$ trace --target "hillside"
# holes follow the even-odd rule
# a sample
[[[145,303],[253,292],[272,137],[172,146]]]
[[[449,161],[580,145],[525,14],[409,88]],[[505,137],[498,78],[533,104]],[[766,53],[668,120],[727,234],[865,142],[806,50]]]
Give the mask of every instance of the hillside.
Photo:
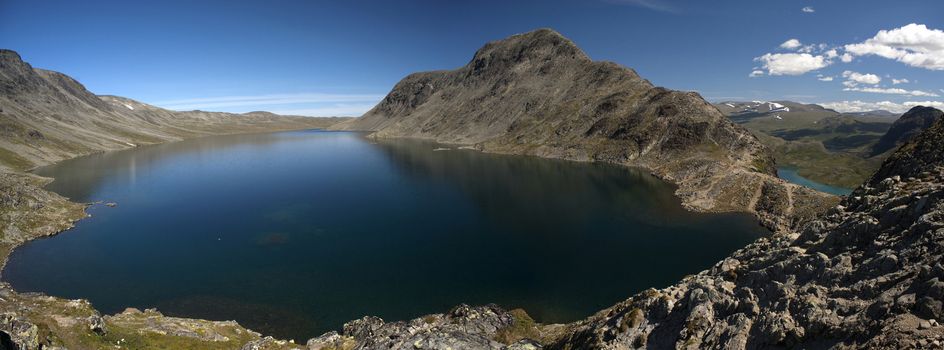
[[[33,68],[14,51],[0,49],[0,140],[0,168],[22,170],[96,152],[121,149],[207,135],[326,127],[339,121],[335,118],[284,117],[268,113],[255,113],[239,114],[197,111],[175,112],[117,96],[97,96],[87,90],[81,83],[62,73]]]
[[[374,131],[373,137],[407,137],[429,139],[444,143],[471,145],[486,152],[518,154],[586,161],[602,161],[647,168],[655,174],[679,185],[677,193],[689,208],[710,211],[744,211],[756,213],[770,227],[787,226],[805,220],[821,209],[830,197],[777,179],[773,160],[766,147],[745,129],[730,122],[725,116],[695,93],[674,91],[654,86],[631,70],[613,63],[593,61],[571,41],[552,30],[542,29],[489,43],[477,51],[468,64],[455,70],[417,73],[404,78],[377,106],[359,118],[337,125],[341,129]]]

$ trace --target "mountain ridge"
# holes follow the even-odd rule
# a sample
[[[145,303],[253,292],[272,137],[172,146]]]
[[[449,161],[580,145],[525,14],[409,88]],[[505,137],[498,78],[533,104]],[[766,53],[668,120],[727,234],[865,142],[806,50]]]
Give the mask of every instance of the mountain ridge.
[[[61,160],[102,151],[115,150],[206,135],[261,131],[325,127],[342,120],[335,118],[314,118],[253,113],[242,114],[198,111],[171,111],[127,98],[108,95],[99,96],[90,92],[78,81],[63,73],[33,67],[12,50],[0,49],[0,136],[0,167],[16,170],[24,170]]]

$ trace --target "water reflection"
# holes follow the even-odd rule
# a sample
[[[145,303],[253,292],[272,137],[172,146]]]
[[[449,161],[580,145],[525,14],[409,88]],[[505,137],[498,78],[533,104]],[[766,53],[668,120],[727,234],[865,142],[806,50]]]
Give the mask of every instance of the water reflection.
[[[375,144],[354,133],[307,131],[206,138],[80,158],[36,171],[57,179],[49,188],[80,201],[117,201],[118,207],[92,206],[93,218],[79,222],[75,229],[52,238],[34,241],[14,251],[3,277],[20,291],[41,291],[68,298],[86,298],[105,313],[119,312],[126,307],[157,307],[167,315],[219,319],[234,319],[252,329],[284,338],[304,339],[341,326],[346,321],[370,314],[396,321],[445,310],[459,303],[481,304],[494,302],[507,307],[523,307],[539,321],[564,322],[579,319],[645,288],[665,286],[684,275],[700,271],[764,232],[749,216],[687,213],[672,194],[673,187],[637,170],[614,166],[482,153],[468,150],[432,151],[440,145],[408,140],[384,140]]]

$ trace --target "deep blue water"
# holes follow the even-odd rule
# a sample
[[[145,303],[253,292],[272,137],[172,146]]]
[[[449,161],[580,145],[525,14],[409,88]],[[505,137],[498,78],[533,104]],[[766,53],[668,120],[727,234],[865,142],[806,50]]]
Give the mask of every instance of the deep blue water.
[[[439,145],[407,140],[374,142],[356,133],[312,131],[278,133],[211,137],[78,158],[36,171],[56,179],[48,188],[76,200],[116,202],[118,207],[91,206],[92,217],[79,222],[75,228],[54,237],[33,241],[14,251],[2,277],[20,291],[40,291],[67,298],[86,298],[105,313],[121,312],[125,307],[156,308],[169,315],[215,319],[234,319],[252,329],[284,338],[305,339],[340,327],[344,322],[369,314],[391,321],[445,311],[458,303],[496,303],[508,308],[521,307],[542,322],[565,322],[580,319],[646,288],[667,286],[683,276],[708,268],[731,252],[766,233],[748,215],[691,213],[683,210],[671,186],[640,171],[617,166],[481,153],[469,150],[432,151]]]
[[[813,181],[799,175],[796,169],[781,167],[778,170],[778,176],[786,181],[808,187],[819,191],[836,195],[849,195],[853,190],[848,188],[833,186]]]

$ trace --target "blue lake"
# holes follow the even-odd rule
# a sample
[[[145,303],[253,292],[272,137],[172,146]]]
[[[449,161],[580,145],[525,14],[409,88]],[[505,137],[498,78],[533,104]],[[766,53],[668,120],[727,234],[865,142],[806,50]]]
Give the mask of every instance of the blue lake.
[[[778,169],[778,176],[786,181],[814,189],[819,191],[836,195],[849,195],[853,190],[851,189],[824,184],[810,180],[799,175],[796,169],[782,167]]]
[[[87,298],[104,313],[121,312],[125,307],[156,308],[168,315],[237,321],[251,329],[280,337],[301,340],[341,327],[344,322],[370,314],[395,321],[448,310],[459,303],[495,303],[507,308],[523,308],[540,322],[572,322],[650,287],[665,287],[686,275],[699,272],[767,232],[748,215],[695,213],[684,210],[673,193],[674,187],[636,169],[609,165],[481,153],[470,150],[433,151],[442,145],[406,140],[372,141],[359,133],[308,131],[210,137],[77,158],[35,171],[56,179],[48,188],[80,202],[117,202],[117,206],[92,205],[89,217],[60,235],[30,242],[14,251],[2,277],[20,291],[39,291],[66,298]]]

